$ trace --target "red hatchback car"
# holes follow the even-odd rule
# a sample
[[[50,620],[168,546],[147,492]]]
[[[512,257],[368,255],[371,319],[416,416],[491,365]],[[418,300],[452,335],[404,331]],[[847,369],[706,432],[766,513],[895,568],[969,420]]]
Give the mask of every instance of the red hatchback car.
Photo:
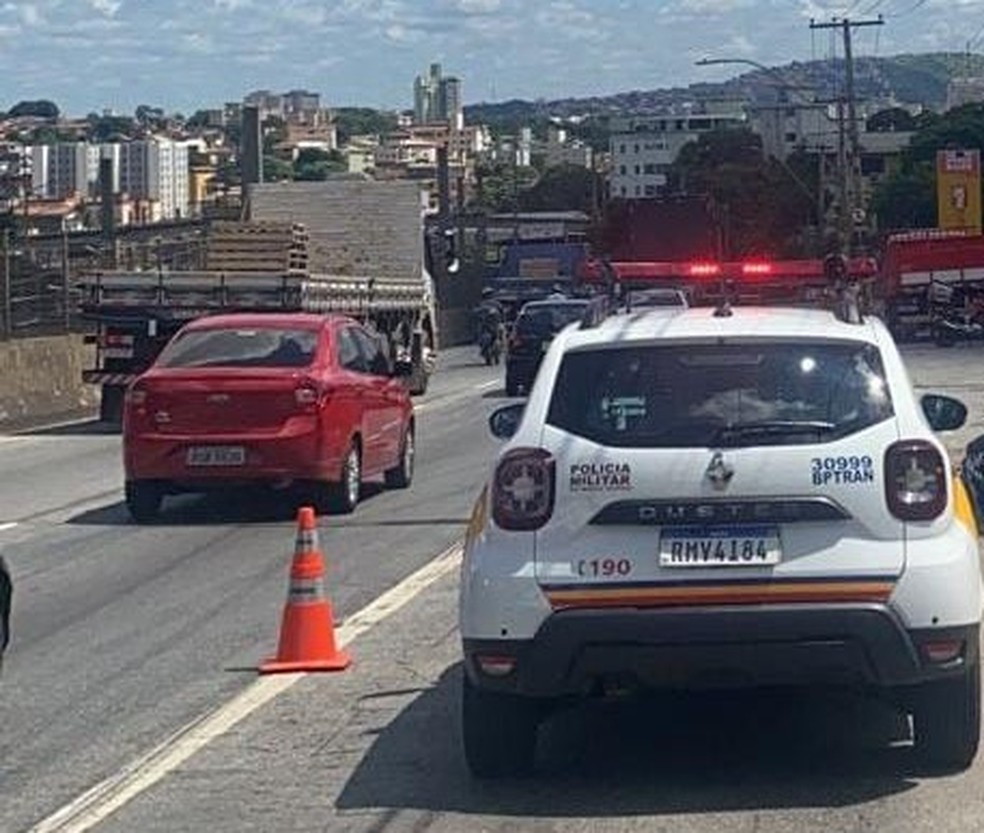
[[[244,485],[305,486],[316,505],[346,514],[356,508],[363,480],[382,475],[388,487],[403,488],[411,483],[414,460],[414,416],[409,394],[383,351],[377,338],[355,321],[345,317],[304,314],[236,314],[202,318],[184,327],[162,352],[153,366],[131,385],[126,398],[123,433],[126,504],[136,522],[150,522],[159,514],[165,495]]]

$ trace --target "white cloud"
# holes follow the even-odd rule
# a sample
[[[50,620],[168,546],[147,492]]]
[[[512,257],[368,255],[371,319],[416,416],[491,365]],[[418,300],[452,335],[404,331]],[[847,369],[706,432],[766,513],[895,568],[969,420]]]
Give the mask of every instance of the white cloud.
[[[453,5],[458,11],[467,14],[491,14],[499,11],[502,5],[501,0],[454,0]]]
[[[116,16],[122,6],[122,0],[89,0],[91,5],[94,10],[106,16],[111,18]]]
[[[45,21],[41,12],[35,3],[23,3],[18,8],[21,18],[26,26],[35,27],[43,25]]]

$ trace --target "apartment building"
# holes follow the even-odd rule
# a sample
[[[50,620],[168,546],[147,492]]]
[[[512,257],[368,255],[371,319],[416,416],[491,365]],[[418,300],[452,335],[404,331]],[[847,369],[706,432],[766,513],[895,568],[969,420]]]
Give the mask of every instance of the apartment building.
[[[188,217],[190,204],[190,180],[188,147],[184,143],[162,138],[125,142],[119,145],[120,190],[132,199],[148,201],[154,206],[152,220],[162,220]]]
[[[35,197],[61,200],[71,197],[89,198],[94,196],[98,178],[100,151],[98,146],[82,142],[72,142],[32,146],[29,155],[31,170],[31,191]]]
[[[652,115],[636,115],[613,119],[610,146],[612,166],[609,182],[610,195],[615,198],[650,198],[664,194],[667,185],[670,168],[685,145],[712,131],[746,126],[746,116],[739,107],[713,107],[706,105],[698,111],[694,108]]]

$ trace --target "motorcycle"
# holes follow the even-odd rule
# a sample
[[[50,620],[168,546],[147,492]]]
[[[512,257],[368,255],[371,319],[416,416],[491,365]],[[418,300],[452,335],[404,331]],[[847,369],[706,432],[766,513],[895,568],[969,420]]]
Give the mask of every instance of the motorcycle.
[[[479,335],[479,344],[480,352],[484,361],[487,366],[496,365],[500,364],[502,351],[502,340],[499,332],[488,329],[483,329]]]
[[[934,341],[938,346],[949,347],[959,341],[980,340],[984,339],[984,302],[979,291],[933,286],[932,329]]]

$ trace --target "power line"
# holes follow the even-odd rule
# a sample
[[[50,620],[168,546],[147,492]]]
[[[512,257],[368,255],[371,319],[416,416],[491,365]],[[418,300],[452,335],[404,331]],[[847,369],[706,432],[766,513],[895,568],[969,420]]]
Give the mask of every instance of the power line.
[[[916,0],[916,2],[908,8],[896,14],[892,15],[893,18],[899,18],[913,13],[923,7],[929,0]]]
[[[967,48],[968,52],[974,47],[984,34],[984,26],[983,24],[967,42]]]

